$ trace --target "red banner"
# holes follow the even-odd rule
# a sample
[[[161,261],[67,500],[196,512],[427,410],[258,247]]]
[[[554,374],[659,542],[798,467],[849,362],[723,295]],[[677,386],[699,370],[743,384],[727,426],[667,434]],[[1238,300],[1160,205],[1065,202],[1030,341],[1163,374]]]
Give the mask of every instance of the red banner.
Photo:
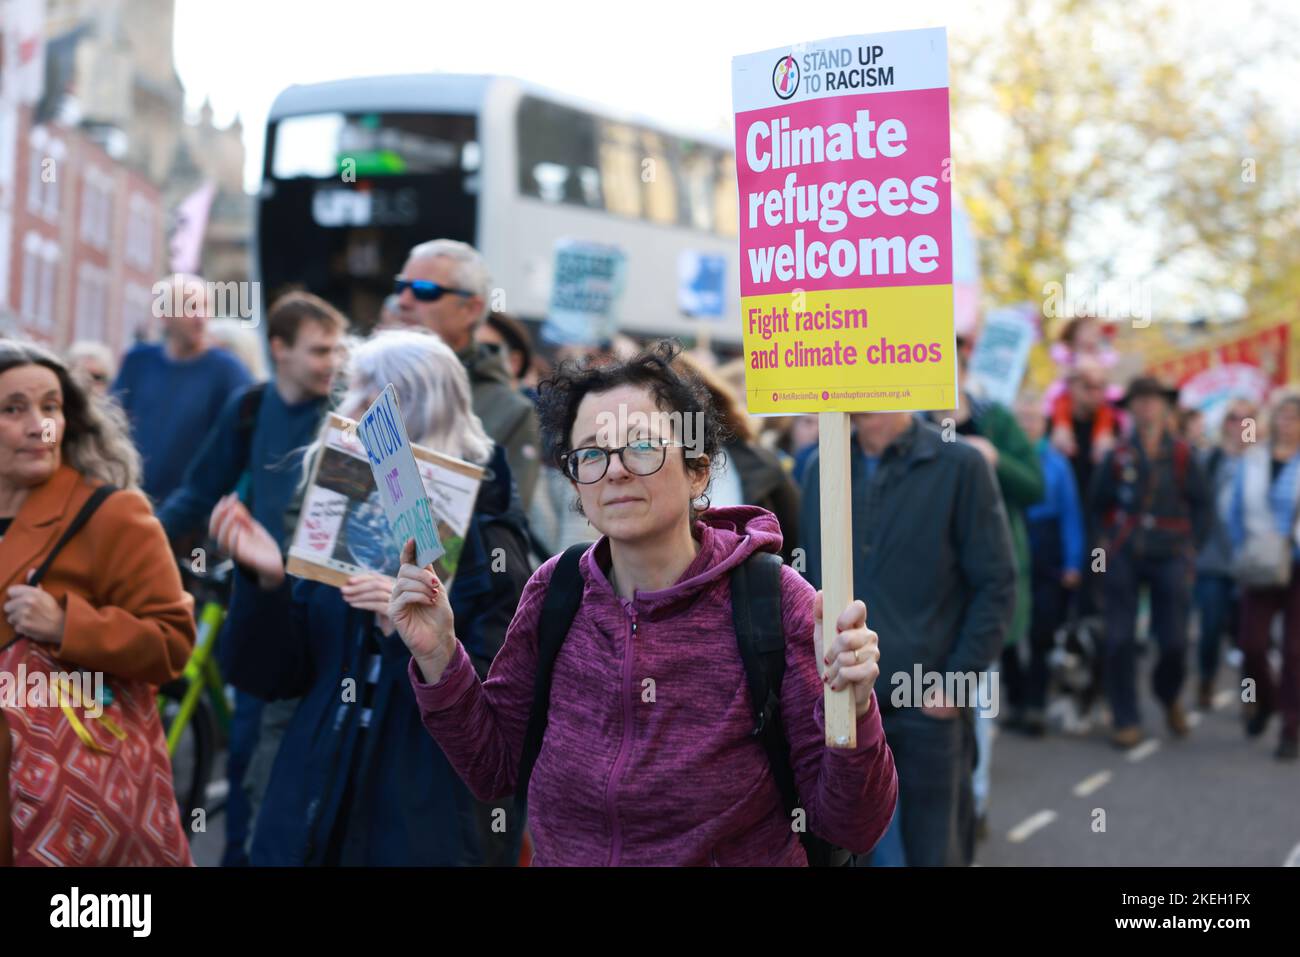
[[[1259,368],[1273,386],[1285,385],[1288,373],[1288,358],[1291,338],[1289,324],[1281,324],[1210,348],[1191,352],[1153,364],[1149,368],[1149,372],[1168,384],[1181,386],[1194,376],[1220,365],[1240,364]]]

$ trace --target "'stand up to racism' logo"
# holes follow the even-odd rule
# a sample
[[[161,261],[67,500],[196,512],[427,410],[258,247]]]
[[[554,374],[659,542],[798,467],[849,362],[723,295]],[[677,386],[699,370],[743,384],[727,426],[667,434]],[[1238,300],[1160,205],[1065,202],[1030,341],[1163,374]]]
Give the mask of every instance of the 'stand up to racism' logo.
[[[781,100],[787,100],[794,95],[798,88],[800,79],[800,73],[798,65],[793,55],[786,55],[777,60],[773,73],[772,80],[775,93]]]

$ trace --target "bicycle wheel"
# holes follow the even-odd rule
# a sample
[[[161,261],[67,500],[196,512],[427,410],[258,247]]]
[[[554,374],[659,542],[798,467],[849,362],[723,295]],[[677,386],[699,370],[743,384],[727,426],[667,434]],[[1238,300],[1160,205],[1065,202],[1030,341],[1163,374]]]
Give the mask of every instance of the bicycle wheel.
[[[182,733],[172,760],[172,773],[177,804],[188,838],[193,836],[193,810],[207,807],[207,793],[217,749],[217,726],[211,705],[204,696],[200,696],[189,721]],[[188,682],[181,680],[160,688],[161,714],[165,734],[169,730],[180,708],[180,703],[188,687]]]

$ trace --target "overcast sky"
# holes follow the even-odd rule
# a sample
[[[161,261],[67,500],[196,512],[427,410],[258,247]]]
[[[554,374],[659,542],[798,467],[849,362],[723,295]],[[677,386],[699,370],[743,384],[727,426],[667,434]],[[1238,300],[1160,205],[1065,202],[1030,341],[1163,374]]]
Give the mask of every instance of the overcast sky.
[[[735,55],[837,36],[936,26],[948,27],[950,47],[962,35],[979,34],[1007,16],[1008,0],[858,0],[786,0],[671,0],[614,4],[604,0],[422,2],[406,0],[176,0],[175,62],[192,113],[210,98],[218,126],[242,116],[247,154],[244,185],[252,192],[259,185],[265,118],[275,96],[289,85],[363,75],[430,72],[505,74],[667,124],[673,129],[731,131],[730,59]],[[1198,56],[1218,53],[1232,59],[1234,46],[1264,35],[1279,43],[1284,35],[1300,36],[1300,11],[1293,0],[1179,0],[1180,23],[1195,36],[1182,42]],[[1240,64],[1237,79],[1263,90],[1292,122],[1300,123],[1300,58]],[[1279,18],[1291,23],[1290,31],[1279,29]]]
[[[690,2],[616,3],[576,0],[512,3],[479,0],[422,4],[405,0],[222,0],[177,0],[175,60],[191,111],[210,97],[219,126],[241,114],[248,148],[247,187],[258,184],[264,120],[273,98],[288,85],[362,75],[432,71],[505,74],[687,128],[730,130],[730,57],[796,42],[859,33],[938,26],[953,30],[970,21],[972,4],[937,0],[892,3],[809,0],[793,4],[763,0],[741,3],[694,0]],[[1001,7],[1001,0],[986,0],[982,7]]]
[[[253,190],[258,183],[265,116],[274,97],[288,85],[363,75],[433,71],[506,74],[672,124],[673,128],[730,130],[730,57],[797,42],[853,34],[938,26],[948,26],[950,38],[1004,16],[1007,0],[858,0],[786,0],[674,0],[622,3],[586,0],[477,0],[430,3],[408,0],[176,0],[175,62],[192,112],[208,97],[221,126],[242,115],[248,151],[246,187]],[[1295,0],[1245,0],[1226,9],[1220,0],[1182,0],[1179,10],[1198,26],[1232,27],[1234,37],[1256,29],[1269,30],[1273,17],[1252,17],[1252,3],[1296,19]],[[1280,70],[1275,82],[1265,81],[1294,116],[1300,115],[1300,58]]]

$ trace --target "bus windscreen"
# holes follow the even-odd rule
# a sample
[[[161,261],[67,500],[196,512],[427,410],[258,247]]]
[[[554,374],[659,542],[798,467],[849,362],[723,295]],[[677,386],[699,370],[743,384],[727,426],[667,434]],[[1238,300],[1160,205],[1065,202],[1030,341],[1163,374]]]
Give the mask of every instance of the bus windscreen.
[[[267,137],[268,151],[258,213],[258,258],[265,305],[291,284],[322,296],[344,311],[361,331],[373,326],[380,306],[411,247],[438,236],[475,243],[480,152],[476,116],[460,114],[329,112],[283,118],[270,124]]]

